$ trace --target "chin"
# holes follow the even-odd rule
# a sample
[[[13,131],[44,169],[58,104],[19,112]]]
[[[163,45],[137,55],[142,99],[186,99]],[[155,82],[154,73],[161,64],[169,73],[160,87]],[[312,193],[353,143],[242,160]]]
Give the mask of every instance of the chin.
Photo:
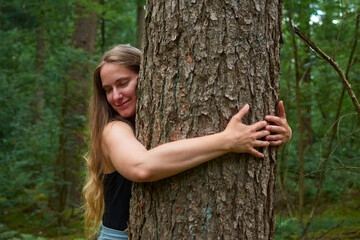
[[[119,113],[120,116],[124,118],[131,118],[135,116],[135,113],[131,113],[125,112],[126,113],[122,112],[124,113]]]

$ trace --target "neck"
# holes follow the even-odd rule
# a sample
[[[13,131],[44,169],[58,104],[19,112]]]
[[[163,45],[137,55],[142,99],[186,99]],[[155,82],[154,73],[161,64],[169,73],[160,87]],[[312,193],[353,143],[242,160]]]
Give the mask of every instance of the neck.
[[[136,115],[135,115],[133,116],[132,116],[128,118],[125,118],[132,123],[135,128],[135,123]]]

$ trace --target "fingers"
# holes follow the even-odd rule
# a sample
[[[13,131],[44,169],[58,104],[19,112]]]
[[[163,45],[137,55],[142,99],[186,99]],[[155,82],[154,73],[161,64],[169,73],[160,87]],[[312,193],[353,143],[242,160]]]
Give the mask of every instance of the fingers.
[[[285,131],[284,127],[282,127],[274,125],[268,125],[264,128],[267,130],[271,132],[283,134],[285,133]]]
[[[267,136],[270,135],[270,131],[264,130],[260,131],[259,131],[254,134],[255,139],[259,139]]]
[[[285,118],[286,121],[286,115],[284,107],[283,101],[280,101],[278,104],[278,108],[279,112],[278,117],[269,115],[264,118],[268,121],[270,121],[276,123],[277,125],[281,125],[284,123],[282,122]]]
[[[283,102],[281,100],[278,105],[279,111],[279,116],[266,116],[264,121],[260,121],[255,123],[251,125],[246,125],[242,123],[242,119],[249,111],[250,106],[247,104],[244,105],[234,117],[230,121],[225,130],[228,134],[234,135],[233,142],[231,147],[231,151],[242,153],[248,153],[254,156],[262,159],[265,155],[254,148],[261,148],[269,146],[281,146],[288,141],[289,137],[288,136],[289,128],[291,137],[291,130],[287,123],[286,118]],[[276,125],[268,125],[268,122],[272,122]],[[274,135],[270,135],[273,131]]]
[[[256,157],[260,158],[264,158],[264,154],[262,153],[261,153],[253,148],[252,147],[249,151],[249,153]]]
[[[283,143],[282,142],[281,140],[276,140],[278,141],[271,141],[270,144],[272,146],[279,146]]]
[[[254,127],[255,131],[257,131],[267,126],[268,123],[265,121],[260,121],[258,122],[253,124],[252,126]]]
[[[281,101],[278,103],[279,117],[282,118],[286,118],[286,116],[284,106],[283,101]]]
[[[268,116],[265,117],[265,120],[271,122],[275,123],[277,125],[283,125],[283,123],[280,117],[268,115]]]
[[[242,106],[242,108],[235,116],[241,120],[248,112],[249,110],[249,105],[247,104],[245,104],[243,108]]]
[[[255,142],[254,140],[253,147],[265,147],[270,145],[270,142],[268,141],[256,140]]]
[[[269,135],[265,137],[266,141],[278,141],[278,140],[282,141],[284,138],[284,136],[280,134],[275,134],[277,135]]]

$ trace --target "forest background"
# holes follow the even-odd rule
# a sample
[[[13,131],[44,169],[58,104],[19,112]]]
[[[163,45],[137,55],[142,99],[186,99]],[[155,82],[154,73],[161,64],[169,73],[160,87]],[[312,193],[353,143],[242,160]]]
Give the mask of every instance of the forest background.
[[[0,239],[85,239],[81,207],[81,187],[85,172],[86,141],[89,134],[86,127],[87,107],[93,69],[102,53],[117,44],[122,43],[140,46],[145,1],[141,0],[98,1],[82,0],[55,1],[37,0],[0,0],[0,225]],[[297,239],[302,235],[310,239],[360,239],[360,145],[358,139],[360,135],[360,119],[334,68],[295,34],[292,27],[296,26],[342,68],[356,95],[360,94],[360,59],[358,42],[359,34],[358,30],[360,6],[359,1],[320,0],[316,1],[284,0],[283,5],[283,43],[281,53],[280,99],[284,99],[288,122],[293,130],[293,138],[278,154],[276,199],[277,221],[275,239]],[[85,40],[80,37],[85,33],[94,33],[87,36]]]

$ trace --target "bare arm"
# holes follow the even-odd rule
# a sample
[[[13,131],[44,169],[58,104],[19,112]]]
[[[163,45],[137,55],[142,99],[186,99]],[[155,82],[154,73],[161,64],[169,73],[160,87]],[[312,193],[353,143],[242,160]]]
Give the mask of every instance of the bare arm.
[[[270,132],[266,130],[260,130],[267,125],[267,121],[261,121],[251,125],[244,125],[241,121],[243,117],[249,110],[249,106],[245,105],[231,120],[226,128],[223,132],[202,137],[181,140],[163,144],[148,151],[135,137],[131,128],[126,123],[120,122],[113,122],[107,125],[103,133],[104,141],[104,147],[109,157],[114,168],[118,171],[125,177],[131,180],[139,182],[148,181],[154,181],[171,176],[183,171],[194,167],[228,152],[250,153],[257,157],[263,158],[263,154],[253,148],[256,147],[262,147],[270,145],[268,141],[262,141],[258,139],[269,136]]]

